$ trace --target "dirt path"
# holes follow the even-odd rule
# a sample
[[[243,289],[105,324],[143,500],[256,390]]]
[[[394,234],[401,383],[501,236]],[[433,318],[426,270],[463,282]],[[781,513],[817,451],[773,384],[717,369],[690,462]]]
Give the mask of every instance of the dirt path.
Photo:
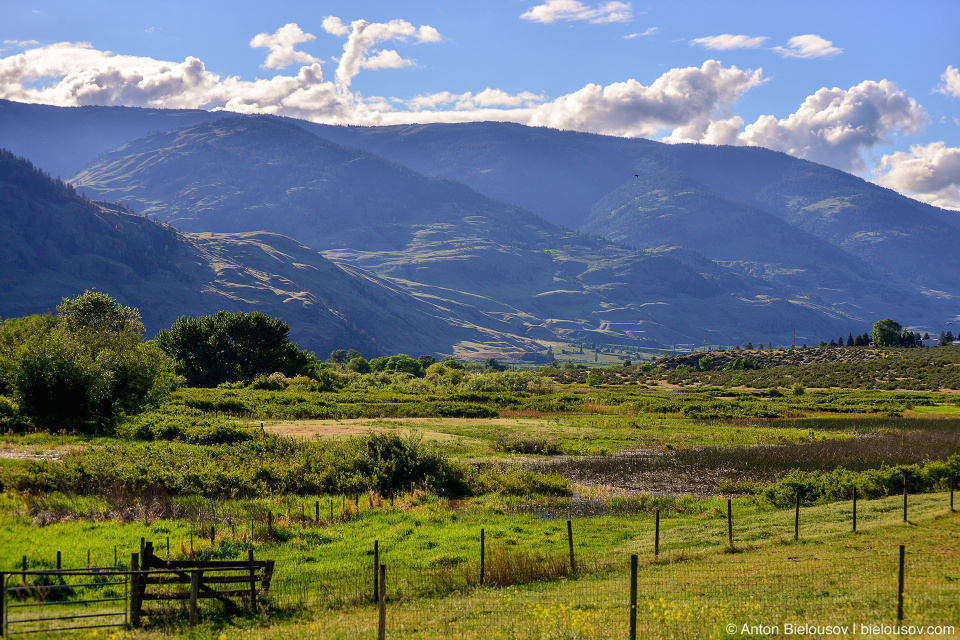
[[[422,435],[425,441],[449,441],[463,437],[438,430],[443,425],[452,426],[456,432],[462,428],[479,426],[487,428],[503,427],[534,426],[543,424],[544,420],[513,418],[361,418],[338,420],[308,420],[286,421],[269,424],[264,423],[264,429],[267,433],[307,439],[341,439],[357,436],[362,436],[372,432],[382,432],[393,431],[405,436],[414,431]]]

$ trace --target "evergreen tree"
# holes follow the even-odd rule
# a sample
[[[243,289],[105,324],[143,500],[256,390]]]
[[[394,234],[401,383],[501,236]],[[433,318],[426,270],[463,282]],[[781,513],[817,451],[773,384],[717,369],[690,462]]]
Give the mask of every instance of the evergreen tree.
[[[849,347],[855,346],[855,342],[851,332],[848,336],[846,343],[846,346]]]

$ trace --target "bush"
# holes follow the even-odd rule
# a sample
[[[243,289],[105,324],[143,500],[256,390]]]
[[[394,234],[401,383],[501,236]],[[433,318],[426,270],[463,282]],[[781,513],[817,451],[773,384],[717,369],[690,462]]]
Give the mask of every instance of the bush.
[[[175,383],[170,360],[151,343],[142,342],[143,327],[136,310],[121,306],[104,294],[89,291],[74,299],[66,299],[58,306],[56,318],[7,320],[0,331],[0,361],[4,362],[3,374],[13,390],[19,413],[35,422],[38,427],[75,429],[85,433],[108,431],[125,415],[132,415],[158,403],[171,389]]]
[[[283,373],[275,372],[268,376],[262,374],[257,376],[247,388],[251,389],[275,391],[286,389],[289,381]]]
[[[182,407],[174,407],[171,412],[154,412],[142,414],[119,425],[116,429],[116,436],[123,439],[150,441],[155,440],[180,441],[189,443],[209,445],[216,444],[232,444],[248,440],[253,436],[249,430],[233,424],[221,418],[209,416],[198,410]]]

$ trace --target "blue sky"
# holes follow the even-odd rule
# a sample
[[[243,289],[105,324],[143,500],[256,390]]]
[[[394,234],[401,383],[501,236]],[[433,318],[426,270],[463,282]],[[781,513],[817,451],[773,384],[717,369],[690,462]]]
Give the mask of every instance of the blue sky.
[[[954,0],[845,2],[642,2],[571,0],[489,0],[483,3],[353,1],[132,2],[18,0],[0,4],[0,98],[63,105],[110,104],[273,113],[325,122],[364,124],[496,120],[669,141],[765,146],[846,170],[936,205],[960,209],[960,3]]]

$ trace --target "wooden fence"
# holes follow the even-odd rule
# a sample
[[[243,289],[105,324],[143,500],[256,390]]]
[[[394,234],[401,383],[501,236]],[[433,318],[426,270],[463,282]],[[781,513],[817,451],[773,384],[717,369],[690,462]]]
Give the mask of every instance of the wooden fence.
[[[273,575],[274,560],[255,561],[250,549],[247,561],[179,561],[165,560],[154,555],[152,542],[145,542],[142,547],[142,554],[131,554],[130,621],[134,627],[139,626],[141,616],[152,614],[142,608],[145,601],[189,600],[190,621],[191,627],[196,623],[198,599],[216,599],[229,608],[239,608],[233,599],[249,599],[250,608],[255,610],[257,606],[257,597],[268,593]]]

